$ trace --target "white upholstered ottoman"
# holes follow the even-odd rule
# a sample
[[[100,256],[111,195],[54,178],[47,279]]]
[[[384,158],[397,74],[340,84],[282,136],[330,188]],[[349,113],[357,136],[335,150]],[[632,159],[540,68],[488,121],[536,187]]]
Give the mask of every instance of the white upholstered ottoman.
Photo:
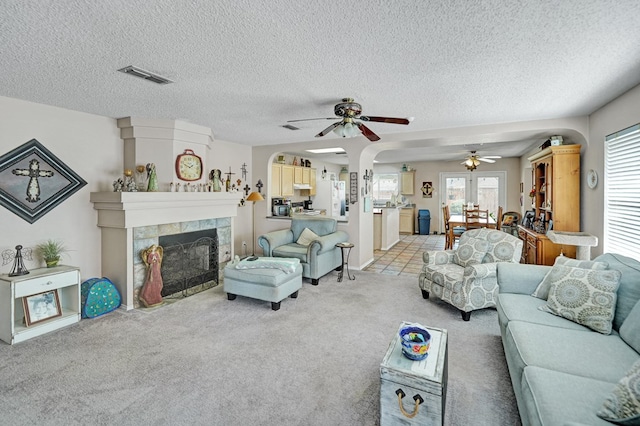
[[[287,297],[296,298],[299,290],[302,286],[302,267],[298,259],[262,257],[252,263],[246,260],[229,262],[224,269],[223,287],[228,296],[228,300],[234,300],[238,295],[271,302],[272,310],[279,310],[281,301]]]

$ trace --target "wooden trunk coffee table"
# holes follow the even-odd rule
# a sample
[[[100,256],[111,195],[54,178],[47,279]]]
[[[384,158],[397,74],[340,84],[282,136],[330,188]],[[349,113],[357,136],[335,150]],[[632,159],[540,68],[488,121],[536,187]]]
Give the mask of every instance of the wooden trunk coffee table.
[[[413,361],[405,357],[402,353],[401,341],[397,331],[392,340],[380,366],[381,385],[380,402],[380,425],[408,424],[413,425],[441,426],[444,422],[447,379],[447,331],[443,329],[425,327],[432,336],[427,358],[421,361]],[[398,330],[408,324],[403,322]]]

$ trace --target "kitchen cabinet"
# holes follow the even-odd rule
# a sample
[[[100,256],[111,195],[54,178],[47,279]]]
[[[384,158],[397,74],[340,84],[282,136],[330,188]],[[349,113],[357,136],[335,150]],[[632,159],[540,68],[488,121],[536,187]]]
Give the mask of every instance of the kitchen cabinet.
[[[414,234],[415,230],[415,209],[412,207],[404,207],[400,209],[399,226],[399,230],[400,234]]]
[[[382,213],[374,213],[373,218],[374,231],[373,234],[374,237],[373,242],[374,250],[380,250],[381,248],[382,221]]]
[[[409,171],[405,172],[400,172],[400,191],[401,195],[414,195],[414,185],[415,171]]]
[[[294,190],[293,186],[294,182],[294,166],[288,165],[282,165],[281,186],[281,193],[282,197],[290,197],[294,195]]]
[[[5,274],[0,275],[0,339],[8,343],[13,344],[53,331],[80,321],[80,273],[79,268],[70,266],[58,266],[51,268],[42,268],[30,271],[27,275],[12,277]],[[23,303],[23,298],[51,291],[57,291],[62,315],[54,317],[26,326],[24,319],[25,313]]]
[[[294,177],[294,166],[277,164],[272,164],[271,188],[270,193],[272,197],[289,197],[294,195],[293,185]]]
[[[294,166],[294,174],[293,183],[296,184],[310,184],[310,174],[311,168],[306,167]]]

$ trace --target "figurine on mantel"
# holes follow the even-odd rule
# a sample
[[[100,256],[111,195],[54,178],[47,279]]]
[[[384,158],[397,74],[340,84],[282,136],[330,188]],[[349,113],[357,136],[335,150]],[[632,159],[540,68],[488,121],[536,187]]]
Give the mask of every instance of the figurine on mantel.
[[[213,192],[221,192],[222,188],[221,174],[221,170],[219,169],[212,169],[209,175],[212,184],[213,190]]]
[[[148,184],[147,191],[150,192],[157,192],[158,190],[158,182],[156,172],[156,167],[154,163],[148,163],[146,166],[147,173],[148,179]]]
[[[142,304],[146,307],[151,307],[162,303],[162,297],[161,293],[163,286],[163,281],[161,273],[161,266],[163,254],[163,248],[154,244],[148,248],[141,251],[141,256],[147,268],[147,278],[141,290],[139,298]]]

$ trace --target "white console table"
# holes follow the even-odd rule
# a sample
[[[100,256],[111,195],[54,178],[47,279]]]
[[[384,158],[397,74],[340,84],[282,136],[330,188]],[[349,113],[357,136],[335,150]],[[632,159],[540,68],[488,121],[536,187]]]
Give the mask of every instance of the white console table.
[[[55,330],[79,322],[80,318],[80,270],[76,267],[62,265],[57,267],[36,269],[25,275],[12,277],[5,274],[0,275],[0,339],[10,344],[14,344]],[[24,320],[24,311],[22,298],[53,290],[58,290],[59,300],[63,315],[26,327]]]

